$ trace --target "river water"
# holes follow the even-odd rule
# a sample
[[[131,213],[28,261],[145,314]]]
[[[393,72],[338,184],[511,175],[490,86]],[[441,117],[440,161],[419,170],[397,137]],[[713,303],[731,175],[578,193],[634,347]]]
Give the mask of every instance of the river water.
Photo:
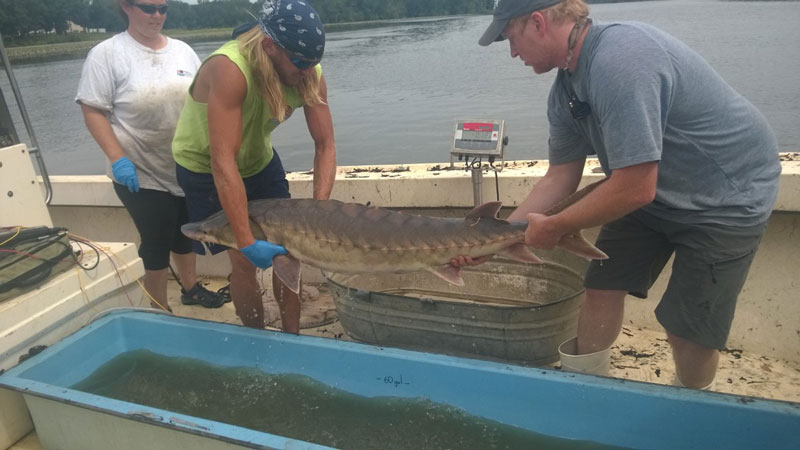
[[[447,161],[455,118],[488,118],[505,120],[510,143],[506,149],[506,159],[546,159],[547,135],[546,98],[555,73],[536,75],[519,61],[510,59],[507,42],[480,48],[477,43],[491,16],[465,16],[399,22],[378,28],[329,33],[323,69],[327,80],[337,144],[337,160],[340,165],[371,164],[399,164]],[[797,45],[800,40],[800,2],[735,2],[704,0],[682,0],[592,5],[591,16],[596,20],[637,20],[651,23],[679,37],[702,54],[724,78],[764,113],[776,133],[782,151],[800,151],[800,60]],[[14,71],[50,174],[99,174],[104,172],[105,158],[85,127],[74,97],[83,61],[73,60],[15,66]],[[312,165],[313,149],[302,114],[298,113],[275,131],[273,141],[288,171],[308,170]],[[1,77],[0,86],[12,111],[20,138],[30,143],[6,77]],[[193,45],[202,59],[219,46],[219,42]]]

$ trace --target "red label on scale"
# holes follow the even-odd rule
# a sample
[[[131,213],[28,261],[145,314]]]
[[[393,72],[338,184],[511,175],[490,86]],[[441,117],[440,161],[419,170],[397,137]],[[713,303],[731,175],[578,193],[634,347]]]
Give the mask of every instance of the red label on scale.
[[[493,125],[490,123],[464,122],[463,127],[463,131],[474,131],[491,132],[493,129]]]

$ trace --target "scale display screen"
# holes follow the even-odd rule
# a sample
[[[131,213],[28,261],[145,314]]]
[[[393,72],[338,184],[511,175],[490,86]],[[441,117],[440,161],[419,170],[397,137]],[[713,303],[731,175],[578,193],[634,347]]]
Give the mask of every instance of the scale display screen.
[[[492,141],[492,131],[462,131],[462,140],[481,141]]]
[[[458,120],[456,124],[453,143],[453,147],[451,153],[466,155],[502,156],[503,121],[497,120]]]
[[[468,122],[464,122],[462,126],[461,140],[480,141],[492,141],[494,126],[490,123]],[[497,140],[497,134],[494,134],[494,140]]]

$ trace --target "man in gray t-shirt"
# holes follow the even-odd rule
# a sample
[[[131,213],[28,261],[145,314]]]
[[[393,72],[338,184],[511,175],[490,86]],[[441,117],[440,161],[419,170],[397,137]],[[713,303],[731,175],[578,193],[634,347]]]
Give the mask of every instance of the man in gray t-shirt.
[[[559,69],[548,100],[550,169],[510,218],[529,221],[525,242],[536,248],[553,248],[564,236],[589,227],[603,225],[597,244],[610,258],[600,263],[592,262],[586,276],[586,299],[581,311],[577,337],[561,344],[562,364],[567,369],[597,373],[608,372],[608,351],[620,332],[625,294],[644,297],[671,256],[675,255],[670,282],[655,315],[666,330],[676,364],[676,383],[695,388],[710,387],[716,372],[720,350],[725,346],[738,297],[777,195],[780,167],[776,140],[763,115],[731,87],[693,50],[667,33],[641,23],[592,23],[583,0],[498,0],[493,21],[480,41],[481,46],[508,38],[512,57],[518,57],[537,74]],[[540,213],[576,190],[588,155],[596,155],[608,179],[574,205],[550,217]],[[459,259],[462,264],[475,263],[467,258]]]

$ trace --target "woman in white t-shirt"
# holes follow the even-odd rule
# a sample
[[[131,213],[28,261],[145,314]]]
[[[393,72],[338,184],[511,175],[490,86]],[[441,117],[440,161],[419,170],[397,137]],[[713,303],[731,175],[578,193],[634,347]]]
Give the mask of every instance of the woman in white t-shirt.
[[[186,43],[161,35],[168,8],[167,0],[118,0],[118,6],[128,25],[126,31],[100,43],[91,50],[84,64],[76,98],[80,105],[88,129],[108,158],[107,175],[112,178],[115,191],[133,219],[141,238],[139,253],[145,267],[144,285],[151,297],[151,306],[171,311],[167,301],[167,279],[171,253],[177,269],[182,287],[181,303],[217,308],[227,300],[222,295],[208,291],[198,283],[195,269],[196,259],[190,240],[180,232],[180,226],[187,222],[184,195],[177,183],[171,144],[177,121],[190,84],[200,65],[199,57]]]

